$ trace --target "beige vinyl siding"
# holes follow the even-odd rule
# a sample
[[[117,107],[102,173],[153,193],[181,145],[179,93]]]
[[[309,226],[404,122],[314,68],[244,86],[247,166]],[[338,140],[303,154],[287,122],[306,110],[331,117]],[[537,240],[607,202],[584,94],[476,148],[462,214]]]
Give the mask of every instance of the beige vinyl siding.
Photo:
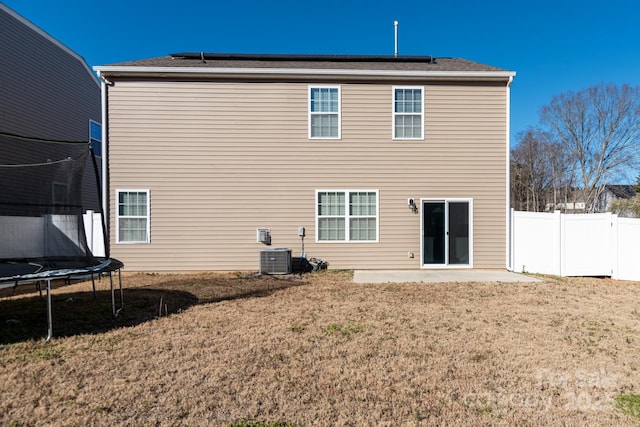
[[[309,140],[308,130],[308,83],[251,83],[140,81],[122,81],[108,88],[110,158],[111,242],[115,242],[114,197],[117,189],[150,189],[151,213],[151,244],[112,244],[111,255],[124,261],[130,271],[256,270],[263,245],[256,242],[256,228],[271,228],[272,248],[289,247],[297,257],[302,244],[296,229],[306,226],[305,253],[327,260],[331,268],[420,268],[420,215],[409,211],[406,198],[472,197],[474,212],[474,268],[504,268],[506,261],[506,86],[425,84],[425,140],[392,140],[392,84],[341,84],[342,128],[341,140]],[[317,189],[363,189],[379,191],[379,242],[319,243],[315,240],[315,198]]]

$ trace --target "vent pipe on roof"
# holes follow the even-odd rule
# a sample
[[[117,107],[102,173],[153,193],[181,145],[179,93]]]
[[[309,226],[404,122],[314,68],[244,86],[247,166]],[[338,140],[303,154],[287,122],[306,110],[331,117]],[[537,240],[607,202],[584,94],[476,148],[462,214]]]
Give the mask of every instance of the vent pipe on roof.
[[[398,55],[398,26],[399,24],[397,20],[395,21],[394,22],[394,57],[397,57]]]

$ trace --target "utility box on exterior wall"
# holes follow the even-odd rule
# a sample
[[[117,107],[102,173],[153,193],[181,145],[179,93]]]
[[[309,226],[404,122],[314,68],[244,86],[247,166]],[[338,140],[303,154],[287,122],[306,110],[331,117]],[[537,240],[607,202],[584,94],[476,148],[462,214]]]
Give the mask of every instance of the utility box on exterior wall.
[[[270,229],[268,228],[258,228],[257,231],[257,241],[258,243],[262,243],[266,245],[270,245],[271,243],[271,236]]]

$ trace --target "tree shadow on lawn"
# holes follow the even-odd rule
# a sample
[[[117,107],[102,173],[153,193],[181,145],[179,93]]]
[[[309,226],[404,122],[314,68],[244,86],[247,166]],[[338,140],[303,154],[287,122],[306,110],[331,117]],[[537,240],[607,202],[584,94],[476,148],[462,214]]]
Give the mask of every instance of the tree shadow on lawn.
[[[171,315],[196,305],[232,300],[265,297],[279,290],[309,284],[301,275],[276,276],[245,275],[241,276],[205,274],[190,276],[135,275],[123,278],[124,308],[115,319],[112,314],[112,295],[110,290],[97,290],[94,298],[93,290],[71,291],[65,290],[66,285],[59,281],[52,284],[52,304],[53,338],[85,334],[97,334],[121,327],[137,325],[159,317]],[[42,296],[29,285],[17,287],[13,293],[9,290],[3,290],[0,294],[0,345],[29,340],[45,339],[47,332],[46,291],[42,291]],[[116,309],[120,308],[120,292],[115,290]],[[19,298],[1,299],[12,295],[19,295]]]

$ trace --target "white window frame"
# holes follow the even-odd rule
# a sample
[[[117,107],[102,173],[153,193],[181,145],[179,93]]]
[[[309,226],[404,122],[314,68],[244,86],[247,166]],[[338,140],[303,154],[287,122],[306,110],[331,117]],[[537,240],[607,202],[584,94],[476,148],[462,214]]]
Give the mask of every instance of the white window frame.
[[[378,243],[380,238],[380,201],[379,190],[375,189],[317,189],[315,195],[315,224],[316,234],[315,239],[316,243],[356,243],[360,244],[365,243]],[[345,231],[345,240],[319,240],[319,224],[320,220],[319,211],[319,194],[327,192],[345,193],[345,202],[344,217]],[[376,224],[376,238],[373,240],[351,240],[350,235],[350,220],[353,218],[369,218],[372,216],[368,215],[364,216],[350,215],[349,206],[350,194],[360,192],[375,193],[376,199],[376,210],[375,214]]]
[[[338,85],[308,85],[308,100],[307,104],[308,108],[308,139],[322,139],[341,140],[341,87]],[[317,88],[337,89],[338,99],[338,112],[315,112],[311,110],[311,98],[312,90]],[[337,136],[333,137],[317,136],[312,136],[312,116],[317,115],[321,115],[323,114],[333,114],[337,115],[338,123],[338,132]]]
[[[392,99],[392,138],[394,140],[424,140],[425,126],[424,120],[425,100],[425,90],[424,86],[393,86],[391,95]],[[396,89],[403,89],[420,90],[422,95],[421,100],[420,125],[421,123],[420,136],[418,137],[396,137],[396,118],[400,116],[417,116],[417,113],[400,113],[396,112]]]
[[[150,244],[150,189],[116,189],[115,207],[116,239],[117,244]],[[122,193],[146,193],[146,216],[121,216],[119,208],[119,195]],[[124,241],[120,239],[120,220],[129,218],[134,219],[146,218],[146,239],[141,241],[125,240]]]

